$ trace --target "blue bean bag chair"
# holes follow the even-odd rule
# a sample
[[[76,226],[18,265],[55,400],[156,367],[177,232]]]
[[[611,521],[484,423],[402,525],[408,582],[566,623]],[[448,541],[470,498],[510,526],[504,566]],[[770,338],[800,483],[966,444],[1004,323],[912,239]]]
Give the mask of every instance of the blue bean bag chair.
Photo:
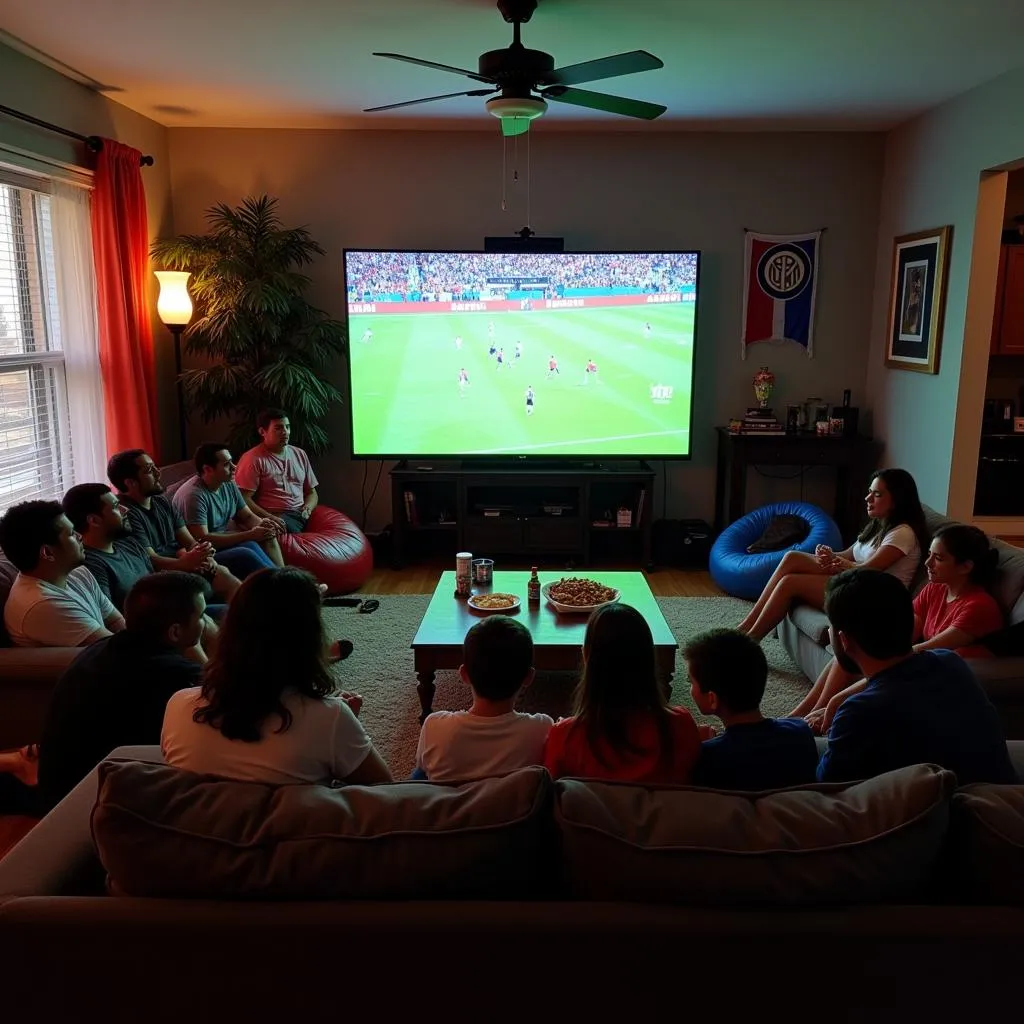
[[[756,600],[786,552],[792,550],[811,552],[820,544],[827,545],[838,551],[844,547],[839,529],[831,517],[817,506],[803,502],[783,502],[763,506],[749,513],[729,526],[719,535],[712,548],[709,564],[710,573],[716,584],[730,595],[749,600]],[[746,549],[761,537],[773,518],[781,515],[794,515],[806,520],[811,530],[803,541],[778,550],[751,554]]]

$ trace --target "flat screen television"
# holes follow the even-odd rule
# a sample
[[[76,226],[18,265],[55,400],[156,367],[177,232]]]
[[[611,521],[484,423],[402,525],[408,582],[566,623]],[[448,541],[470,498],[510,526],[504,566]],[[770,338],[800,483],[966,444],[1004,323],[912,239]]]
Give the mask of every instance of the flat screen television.
[[[345,249],[343,261],[349,332],[349,402],[353,458],[408,458],[613,460],[690,457],[695,335],[700,255],[697,251],[515,253],[361,250]]]

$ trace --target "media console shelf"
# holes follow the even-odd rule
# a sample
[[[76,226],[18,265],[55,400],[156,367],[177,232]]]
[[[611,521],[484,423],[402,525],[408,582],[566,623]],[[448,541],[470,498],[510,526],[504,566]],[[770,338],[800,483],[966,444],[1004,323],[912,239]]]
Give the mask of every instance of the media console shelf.
[[[400,568],[427,547],[453,556],[457,550],[468,550],[481,557],[505,556],[525,561],[565,556],[586,566],[596,561],[629,562],[651,568],[651,508],[654,472],[646,462],[632,460],[627,462],[577,463],[537,463],[521,466],[509,463],[400,461],[392,470],[393,567]],[[617,526],[622,511],[629,512],[630,526]]]

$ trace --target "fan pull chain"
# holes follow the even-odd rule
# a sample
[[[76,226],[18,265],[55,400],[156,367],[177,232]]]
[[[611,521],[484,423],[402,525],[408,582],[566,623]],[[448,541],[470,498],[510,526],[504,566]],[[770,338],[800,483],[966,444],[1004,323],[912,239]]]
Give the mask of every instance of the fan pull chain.
[[[518,147],[519,135],[517,134],[514,138],[514,157],[513,180],[514,182],[518,182]]]
[[[506,168],[507,160],[507,138],[503,134],[502,139],[503,144],[502,149],[501,193],[501,208],[502,212],[507,212],[507,195],[506,190],[507,172]]]
[[[526,226],[529,227],[531,223],[531,188],[532,180],[530,160],[531,150],[530,131],[526,135],[526,207],[527,211]]]

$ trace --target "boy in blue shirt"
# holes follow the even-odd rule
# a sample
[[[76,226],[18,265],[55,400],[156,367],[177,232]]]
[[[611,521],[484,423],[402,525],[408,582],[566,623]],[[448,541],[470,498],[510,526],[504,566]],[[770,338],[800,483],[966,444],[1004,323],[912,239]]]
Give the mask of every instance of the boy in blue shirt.
[[[765,719],[759,711],[767,680],[767,662],[761,646],[747,635],[728,629],[716,629],[698,636],[683,649],[691,682],[691,696],[703,714],[717,716],[726,728],[724,734],[705,741],[692,776],[693,785],[720,789],[754,791],[783,788],[814,782],[818,758],[814,734],[803,719]]]
[[[858,567],[829,578],[824,600],[835,658],[844,669],[864,676],[868,685],[841,705],[829,730],[828,747],[817,769],[818,780],[828,782],[863,779],[912,764],[933,763],[956,773],[960,785],[978,782],[1011,784],[1017,781],[996,711],[968,666],[955,652],[938,649],[913,652],[914,614],[911,596],[900,580],[888,573]]]

